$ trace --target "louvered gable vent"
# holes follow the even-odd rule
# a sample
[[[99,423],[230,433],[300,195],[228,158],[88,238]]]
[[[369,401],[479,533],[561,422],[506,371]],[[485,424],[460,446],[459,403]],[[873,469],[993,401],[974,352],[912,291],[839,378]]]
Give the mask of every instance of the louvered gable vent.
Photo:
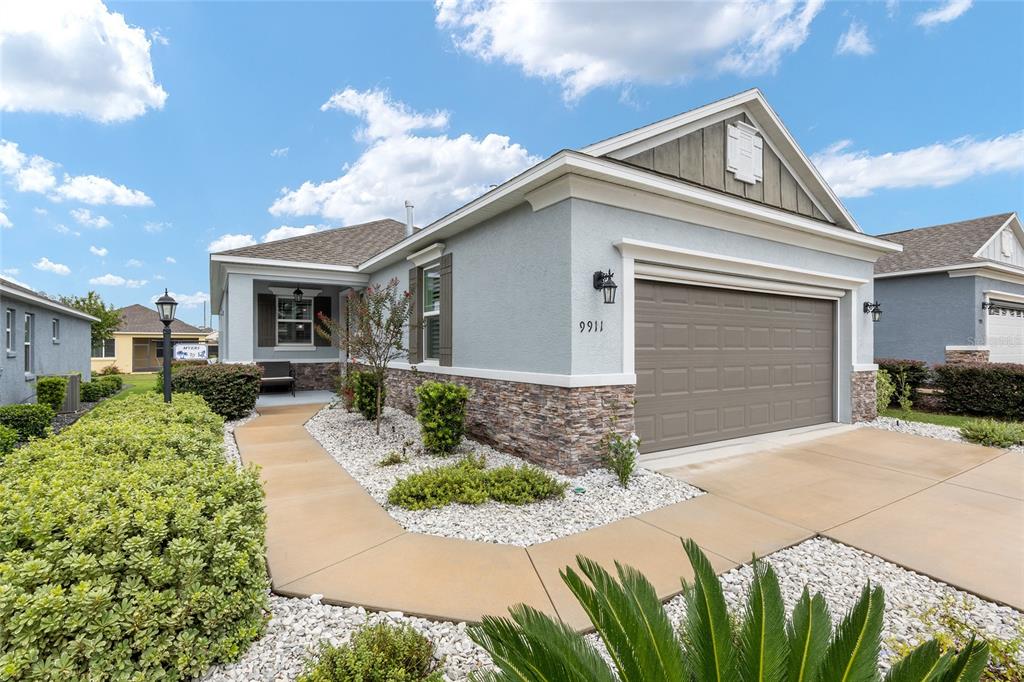
[[[763,141],[756,128],[740,120],[727,126],[727,170],[733,173],[736,180],[750,184],[755,184],[763,180]]]

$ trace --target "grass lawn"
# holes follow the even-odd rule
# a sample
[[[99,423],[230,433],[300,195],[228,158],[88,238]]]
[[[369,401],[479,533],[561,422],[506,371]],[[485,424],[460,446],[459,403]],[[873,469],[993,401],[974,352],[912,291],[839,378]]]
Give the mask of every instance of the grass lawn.
[[[113,400],[123,399],[131,395],[155,390],[157,374],[153,373],[133,373],[133,374],[123,374],[123,387],[122,391],[112,397]]]
[[[966,422],[974,418],[969,416],[927,412],[912,410],[905,412],[897,408],[888,408],[881,412],[882,416],[908,421],[912,421],[947,426],[959,428]]]

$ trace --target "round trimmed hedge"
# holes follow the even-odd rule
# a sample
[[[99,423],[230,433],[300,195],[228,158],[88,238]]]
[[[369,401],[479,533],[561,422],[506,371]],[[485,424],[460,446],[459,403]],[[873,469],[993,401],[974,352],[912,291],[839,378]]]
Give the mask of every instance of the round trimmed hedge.
[[[202,673],[210,664],[238,657],[263,630],[266,620],[265,522],[262,489],[255,469],[240,470],[222,458],[222,422],[197,395],[177,395],[170,405],[148,392],[99,406],[61,434],[27,444],[9,455],[0,469],[0,679],[187,679]]]

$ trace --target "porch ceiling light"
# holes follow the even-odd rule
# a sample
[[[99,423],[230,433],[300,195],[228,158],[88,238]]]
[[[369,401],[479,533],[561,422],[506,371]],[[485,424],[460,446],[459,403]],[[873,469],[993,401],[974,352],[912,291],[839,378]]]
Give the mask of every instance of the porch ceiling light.
[[[161,321],[165,326],[170,324],[174,321],[177,304],[176,300],[169,296],[168,290],[166,288],[164,295],[157,299],[155,303]]]
[[[303,298],[303,291],[297,286],[293,293],[294,300],[296,304],[300,304]]]
[[[880,320],[882,313],[881,304],[877,302],[865,302],[863,305],[863,309],[866,314],[869,313],[871,316],[872,322],[877,322]]]
[[[595,271],[593,275],[593,284],[594,288],[602,292],[605,304],[614,304],[617,285],[613,280],[613,272],[609,269],[607,272]]]

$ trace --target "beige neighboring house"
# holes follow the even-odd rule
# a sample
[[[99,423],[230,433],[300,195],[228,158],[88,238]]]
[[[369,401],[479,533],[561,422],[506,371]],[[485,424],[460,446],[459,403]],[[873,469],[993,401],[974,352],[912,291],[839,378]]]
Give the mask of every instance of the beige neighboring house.
[[[156,310],[138,304],[134,304],[120,309],[121,324],[110,340],[92,346],[91,372],[98,372],[113,364],[124,373],[156,371],[160,369],[163,356],[163,325]],[[176,319],[171,325],[172,342],[203,342],[210,333]]]

